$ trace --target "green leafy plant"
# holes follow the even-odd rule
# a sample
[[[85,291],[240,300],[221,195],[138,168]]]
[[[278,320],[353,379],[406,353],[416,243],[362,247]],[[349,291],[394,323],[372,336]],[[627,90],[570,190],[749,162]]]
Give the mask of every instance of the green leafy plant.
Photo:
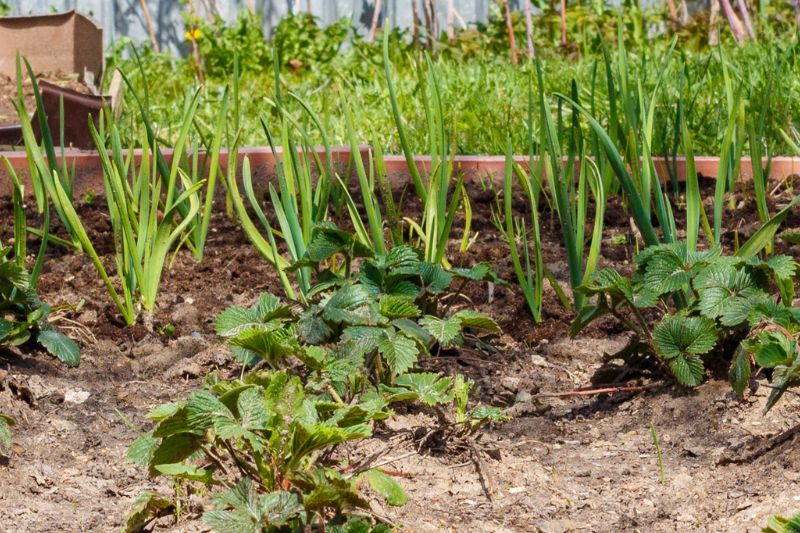
[[[123,317],[128,324],[134,323],[139,304],[148,313],[152,313],[169,252],[193,223],[205,228],[202,239],[207,233],[207,217],[198,219],[201,201],[199,192],[206,180],[193,181],[180,166],[187,136],[191,127],[193,114],[197,104],[197,92],[185,101],[186,118],[173,153],[173,159],[166,182],[159,177],[160,150],[156,145],[148,146],[146,138],[141,139],[142,154],[140,164],[136,163],[133,150],[129,150],[124,158],[117,126],[108,114],[108,132],[112,149],[110,157],[103,148],[105,144],[101,134],[91,125],[90,129],[95,143],[98,147],[104,172],[105,195],[108,206],[115,239],[117,273],[120,277],[124,301]],[[75,219],[75,226],[81,225]],[[86,248],[94,250],[89,244]]]
[[[612,268],[599,271],[579,290],[588,296],[596,296],[596,303],[583,309],[573,324],[572,335],[576,334],[597,318],[608,315],[614,316],[634,333],[629,345],[616,356],[631,362],[647,359],[668,370],[681,385],[696,386],[702,382],[705,372],[704,358],[721,345],[739,344],[740,348],[731,366],[731,379],[734,389],[742,394],[751,374],[751,357],[761,367],[774,368],[773,377],[776,387],[767,405],[768,410],[788,386],[797,383],[793,366],[796,356],[796,346],[793,341],[797,323],[797,309],[791,308],[797,265],[791,257],[777,255],[764,262],[755,257],[723,256],[718,247],[703,251],[691,251],[685,241],[647,248],[636,257],[636,272],[628,279]],[[651,328],[649,317],[654,313],[659,317]],[[779,299],[772,298],[772,287],[778,287]]]
[[[283,303],[274,295],[264,294],[251,308],[231,307],[219,315],[216,326],[218,334],[228,339],[238,359],[248,365],[260,362],[272,368],[284,368],[293,356],[299,358],[342,394],[350,395],[359,388],[338,378],[350,376],[341,372],[342,365],[348,364],[379,382],[392,383],[395,377],[415,367],[420,357],[436,346],[443,349],[462,344],[469,330],[499,332],[497,324],[487,316],[469,309],[451,312],[449,306],[441,307],[440,302],[445,295],[453,299],[468,281],[500,281],[487,264],[479,264],[469,269],[445,269],[439,264],[422,261],[417,251],[407,246],[399,246],[382,256],[376,256],[351,234],[326,221],[316,225],[305,257],[289,268],[311,268],[319,282],[309,290],[309,302],[296,308]],[[362,260],[357,272],[351,271],[354,258]],[[461,280],[454,293],[450,288],[455,279]]]
[[[468,405],[473,381],[423,372],[406,372],[416,366],[417,359],[436,345],[442,348],[463,343],[468,330],[500,331],[496,324],[485,315],[466,309],[450,313],[439,308],[440,300],[455,278],[463,281],[496,279],[487,264],[446,272],[439,263],[423,263],[418,252],[407,246],[396,247],[385,256],[376,257],[352,235],[325,221],[316,225],[304,258],[289,268],[310,268],[319,282],[309,291],[309,304],[285,303],[272,294],[262,294],[252,307],[230,307],[217,316],[216,331],[231,344],[233,355],[244,364],[241,379],[223,382],[213,376],[187,400],[161,405],[147,415],[156,425],[132,444],[127,455],[154,475],[164,475],[186,483],[201,483],[211,488],[214,510],[203,513],[205,525],[218,532],[251,531],[285,527],[293,529],[370,530],[372,521],[358,517],[370,508],[361,490],[367,486],[391,505],[403,505],[407,498],[401,486],[387,472],[364,465],[340,465],[332,457],[337,445],[370,437],[374,423],[392,416],[391,404],[413,401],[434,410],[445,432],[468,437],[486,424],[507,419],[497,408]],[[128,521],[128,529],[140,527],[176,504],[163,497],[146,493],[137,503]],[[362,262],[358,271],[351,270],[356,257]]]
[[[253,221],[240,195],[235,172],[229,172],[227,184],[236,214],[246,234],[267,261],[277,268],[286,296],[295,299],[295,291],[286,274],[288,266],[303,257],[309,244],[314,225],[326,219],[334,181],[332,156],[325,131],[307,104],[296,96],[292,95],[301,105],[304,113],[321,133],[325,146],[325,164],[312,146],[308,132],[304,125],[285,111],[280,90],[276,90],[275,103],[279,117],[281,150],[277,148],[267,116],[262,116],[261,123],[275,161],[277,183],[268,185],[268,194],[279,231],[274,230],[266,215],[253,183],[249,160],[245,157],[242,170],[242,184],[251,209],[266,234],[266,239]],[[305,299],[310,288],[310,271],[304,267],[294,270],[301,300]],[[288,260],[282,256],[276,237],[284,242],[289,256]],[[320,176],[316,180],[312,179],[314,165]],[[275,73],[276,85],[279,85],[280,74],[276,67]]]
[[[16,64],[17,98],[12,101],[19,117],[34,195],[38,211],[49,225],[49,211],[51,204],[68,233],[69,241],[59,241],[78,252],[82,252],[82,245],[79,233],[79,228],[75,228],[68,215],[72,202],[72,191],[74,178],[68,170],[62,141],[61,166],[59,166],[55,148],[55,140],[49,127],[37,78],[27,60],[23,60],[17,53]],[[25,106],[25,97],[23,87],[23,63],[32,85],[41,144],[37,141],[31,118]],[[59,118],[64,125],[63,106]],[[17,175],[11,170],[9,174]],[[64,194],[58,194],[60,189]]]
[[[424,67],[418,66],[418,76],[428,135],[428,149],[431,159],[431,172],[427,180],[423,180],[408,142],[404,120],[401,115],[389,55],[389,32],[385,32],[383,41],[384,67],[391,107],[401,147],[407,163],[415,191],[423,205],[422,220],[405,219],[422,244],[425,260],[429,262],[446,262],[446,251],[456,214],[466,194],[463,184],[463,176],[459,171],[453,184],[452,134],[448,125],[449,118],[445,115],[437,69],[428,54],[424,55]],[[351,139],[353,135],[352,125],[348,122]]]
[[[34,230],[28,228],[24,206],[24,187],[7,158],[2,156],[11,185],[13,213],[13,245],[7,247],[0,241],[0,346],[21,346],[27,343],[36,343],[53,356],[69,366],[75,366],[79,363],[80,351],[76,343],[53,328],[47,319],[51,308],[40,300],[36,291],[36,284],[42,267],[49,236],[49,205],[44,195],[45,214],[43,227],[39,232],[41,242],[31,274],[26,270],[27,244],[27,233]],[[11,427],[16,424],[16,420],[0,412],[0,449],[11,447]]]
[[[12,185],[12,200],[14,216],[13,226],[14,242],[12,246],[5,246],[0,241],[0,345],[18,346],[30,342],[36,342],[49,353],[69,366],[76,366],[79,362],[79,349],[76,343],[53,328],[47,320],[51,308],[40,300],[36,291],[36,283],[41,267],[48,238],[47,217],[42,231],[43,237],[34,267],[33,275],[29,274],[25,266],[26,253],[27,225],[23,202],[24,194],[23,186],[7,159],[3,157]],[[5,424],[5,431],[10,423],[6,419]]]
[[[360,490],[366,484],[393,505],[405,503],[405,493],[394,479],[379,469],[351,470],[335,466],[334,462],[322,458],[341,443],[368,437],[371,433],[370,423],[389,417],[385,401],[358,402],[348,405],[338,404],[306,391],[300,378],[285,371],[257,371],[233,382],[208,379],[203,389],[192,394],[187,400],[159,406],[147,416],[156,423],[154,429],[144,434],[130,447],[128,455],[132,460],[148,469],[151,475],[165,475],[176,479],[203,483],[212,488],[214,509],[203,514],[204,523],[216,532],[256,531],[287,526],[298,529],[345,523],[348,516],[370,508]]]
[[[79,349],[76,343],[53,328],[47,320],[51,308],[40,300],[30,282],[30,276],[26,270],[7,258],[11,248],[3,248],[0,252],[0,344],[18,346],[29,342],[35,342],[56,358],[69,366],[76,366],[79,362]]]

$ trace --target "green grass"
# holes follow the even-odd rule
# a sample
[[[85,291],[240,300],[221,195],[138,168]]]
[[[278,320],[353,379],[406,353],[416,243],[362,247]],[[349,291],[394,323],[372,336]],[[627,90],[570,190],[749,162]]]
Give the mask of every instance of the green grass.
[[[660,66],[672,42],[666,35],[639,42],[631,31],[624,28],[627,95],[617,91],[618,106],[638,89],[644,95],[658,94],[653,112],[652,155],[662,155],[671,150],[675,104],[683,97],[683,117],[692,133],[695,155],[719,154],[725,142],[719,124],[727,123],[730,96],[725,87],[736,87],[746,101],[760,102],[766,90],[773,96],[765,127],[767,133],[787,128],[800,113],[800,80],[792,74],[799,55],[793,35],[763,35],[760,42],[748,42],[741,48],[725,40],[719,48],[695,50],[693,39],[679,40],[672,58],[667,63],[659,86]],[[503,154],[508,130],[514,146],[526,146],[527,79],[532,65],[512,65],[505,55],[489,48],[462,58],[452,51],[433,54],[442,106],[447,111],[454,154]],[[332,145],[348,145],[347,125],[342,110],[344,94],[351,108],[360,110],[353,118],[357,138],[376,140],[385,153],[401,153],[401,142],[394,123],[379,45],[357,42],[325,63],[307,65],[296,71],[283,65],[280,71],[281,90],[298,94],[315,112]],[[192,59],[178,59],[143,48],[141,70],[133,59],[123,60],[117,51],[109,59],[110,66],[120,66],[140,95],[147,88],[150,119],[163,139],[177,137],[185,93],[198,86],[197,71]],[[580,57],[564,56],[552,50],[541,51],[546,93],[569,93],[573,77],[584,92],[595,86],[596,117],[605,125],[613,113],[604,82],[603,41],[611,49],[616,47],[613,34],[604,41],[586,35]],[[428,153],[427,123],[418,70],[426,68],[420,49],[393,39],[394,87],[407,128],[407,146],[413,153]],[[259,119],[264,114],[277,120],[278,113],[271,96],[275,93],[275,79],[270,69],[243,60],[241,71],[241,146],[264,145]],[[210,135],[231,72],[205,75],[195,127]],[[141,126],[136,106],[128,97],[121,121],[128,124],[133,139]],[[300,103],[287,99],[282,105],[291,116],[303,117]],[[776,133],[772,153],[788,153],[786,142]],[[621,57],[616,53],[610,53],[610,71],[618,76]],[[309,128],[312,142],[323,144],[317,128]],[[580,94],[584,102],[589,94]]]

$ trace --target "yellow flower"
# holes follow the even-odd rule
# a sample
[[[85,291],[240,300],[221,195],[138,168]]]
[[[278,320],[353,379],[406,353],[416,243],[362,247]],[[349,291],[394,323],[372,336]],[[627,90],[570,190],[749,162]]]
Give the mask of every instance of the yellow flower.
[[[185,36],[187,41],[188,40],[197,40],[202,36],[202,32],[199,27],[195,27],[188,30],[187,29]]]

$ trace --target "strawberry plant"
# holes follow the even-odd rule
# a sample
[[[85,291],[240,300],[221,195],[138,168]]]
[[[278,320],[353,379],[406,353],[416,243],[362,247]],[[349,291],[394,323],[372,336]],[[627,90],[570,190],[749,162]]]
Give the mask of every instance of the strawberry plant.
[[[741,395],[750,379],[752,364],[772,370],[774,389],[765,408],[770,409],[788,387],[800,384],[800,363],[797,359],[797,341],[800,330],[800,309],[792,307],[797,264],[791,257],[775,255],[765,262],[754,257],[724,256],[718,246],[705,251],[691,251],[685,242],[648,247],[636,257],[635,273],[629,279],[611,268],[598,271],[579,289],[584,295],[596,297],[595,303],[582,308],[572,327],[573,336],[599,317],[611,314],[634,333],[629,345],[617,355],[627,361],[640,363],[646,360],[664,368],[683,386],[696,386],[702,382],[705,372],[705,359],[714,351],[738,345],[730,371],[730,380],[735,390]],[[652,327],[650,319],[654,314],[658,319]]]
[[[403,505],[407,498],[401,486],[383,470],[361,466],[337,466],[331,457],[337,445],[371,436],[373,424],[392,416],[391,404],[413,401],[434,412],[444,434],[466,437],[488,423],[506,419],[498,409],[480,405],[470,408],[468,402],[473,382],[460,376],[450,377],[428,372],[412,372],[419,358],[437,346],[441,349],[465,343],[472,330],[500,331],[491,318],[471,310],[450,311],[450,304],[440,307],[443,295],[455,295],[471,280],[500,281],[486,264],[446,271],[439,264],[422,261],[418,251],[403,245],[377,257],[351,234],[326,221],[316,225],[304,257],[289,268],[308,268],[317,281],[308,293],[309,304],[286,303],[272,294],[262,294],[252,307],[230,307],[217,316],[216,330],[232,347],[232,354],[244,364],[242,378],[230,381],[207,378],[204,388],[183,401],[161,405],[147,415],[156,425],[130,446],[129,457],[155,475],[204,484],[211,488],[214,510],[203,513],[205,525],[218,532],[298,530],[372,531],[372,523],[358,517],[370,509],[361,489],[368,486],[392,505]],[[143,494],[128,519],[128,530],[136,530],[176,505],[156,494]],[[460,280],[453,292],[449,287]]]
[[[36,291],[36,282],[43,263],[44,251],[47,245],[49,216],[45,215],[45,223],[42,229],[42,242],[31,275],[25,267],[26,252],[27,224],[23,203],[24,193],[22,184],[7,159],[3,158],[11,180],[12,192],[14,241],[12,246],[5,247],[0,242],[0,345],[19,346],[29,342],[35,342],[51,354],[69,366],[76,366],[79,362],[79,348],[74,342],[54,329],[47,320],[51,308],[40,300]],[[0,427],[0,435],[5,430]]]
[[[233,306],[220,313],[216,323],[216,331],[234,347],[234,355],[246,365],[263,364],[275,369],[286,367],[292,358],[300,359],[311,369],[331,380],[339,393],[350,387],[336,377],[367,374],[376,382],[391,384],[395,377],[414,368],[422,355],[435,348],[445,349],[463,344],[472,331],[499,333],[498,325],[488,316],[469,309],[450,312],[449,305],[442,308],[440,302],[446,294],[452,300],[469,280],[501,282],[487,264],[479,264],[469,269],[444,269],[440,264],[422,261],[416,249],[400,245],[384,255],[375,256],[351,234],[325,222],[316,225],[305,257],[289,268],[313,268],[318,282],[308,293],[309,305],[292,307],[271,294],[265,294],[249,309]],[[355,258],[362,260],[356,273],[351,267]],[[346,366],[350,371],[341,373]]]
[[[214,510],[203,513],[203,521],[215,531],[262,531],[268,528],[290,526],[293,530],[325,523],[343,523],[345,513],[370,507],[361,492],[361,485],[369,485],[391,504],[404,504],[405,494],[399,484],[380,470],[343,471],[320,459],[322,454],[345,442],[371,436],[371,422],[389,417],[386,401],[369,401],[340,404],[307,391],[300,378],[285,371],[261,371],[248,373],[242,380],[224,381],[208,378],[204,387],[183,401],[161,405],[147,415],[156,423],[154,429],[141,436],[129,449],[129,458],[148,469],[151,475],[166,475],[177,479],[205,483],[213,489]]]
[[[53,328],[47,320],[51,307],[42,302],[30,284],[29,274],[24,268],[7,259],[8,249],[2,249],[0,253],[0,345],[19,346],[30,341],[38,344],[49,353],[69,366],[77,366],[79,359],[79,348],[73,341]]]
[[[442,405],[452,405],[453,419],[448,421],[451,427],[463,434],[472,433],[486,423],[505,419],[497,409],[481,406],[467,410],[467,399],[472,383],[460,377],[450,378],[431,373],[407,374],[398,377],[395,386],[369,387],[357,398],[345,404],[334,391],[318,392],[314,383],[304,383],[300,377],[285,370],[256,370],[237,380],[221,381],[212,376],[207,379],[203,389],[192,394],[187,400],[161,405],[147,415],[156,425],[132,444],[128,452],[130,460],[148,469],[151,476],[164,475],[181,481],[203,483],[211,489],[214,510],[203,513],[203,522],[217,532],[313,529],[352,531],[357,523],[361,532],[370,530],[369,523],[353,517],[370,510],[362,489],[367,486],[391,505],[403,505],[407,498],[401,486],[388,473],[376,468],[337,465],[330,457],[335,447],[345,442],[368,438],[372,433],[372,423],[391,417],[390,403],[416,401],[437,409],[446,418]],[[147,492],[138,500],[128,520],[128,531],[137,530],[174,505],[167,499]]]

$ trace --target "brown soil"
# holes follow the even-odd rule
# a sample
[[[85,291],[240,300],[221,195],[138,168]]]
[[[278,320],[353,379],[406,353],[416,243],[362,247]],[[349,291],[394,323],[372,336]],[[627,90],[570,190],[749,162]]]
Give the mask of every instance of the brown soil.
[[[599,322],[576,340],[567,335],[572,314],[562,309],[553,291],[548,289],[544,323],[535,325],[517,288],[494,287],[492,300],[486,286],[475,286],[466,293],[475,306],[494,315],[505,329],[495,353],[465,352],[426,360],[427,368],[465,373],[476,381],[483,401],[507,408],[515,420],[487,430],[469,447],[447,442],[420,450],[408,434],[435,425],[433,418],[412,409],[401,413],[365,443],[339,449],[340,458],[354,459],[382,451],[382,460],[400,458],[384,467],[403,473],[400,481],[409,493],[409,504],[399,508],[382,507],[375,501],[375,510],[408,531],[758,531],[770,514],[797,511],[800,460],[793,437],[744,464],[729,461],[769,445],[770,438],[795,425],[800,400],[790,393],[766,416],[761,413],[769,389],[764,385],[744,402],[736,400],[720,374],[691,392],[644,379],[655,386],[645,392],[589,397],[530,399],[537,392],[571,391],[596,382],[602,354],[624,346],[626,334],[613,322]],[[86,300],[79,312],[60,312],[58,326],[82,342],[82,364],[69,370],[42,354],[20,355],[16,349],[0,353],[0,411],[17,418],[12,451],[0,466],[0,531],[118,531],[135,497],[146,489],[171,494],[172,486],[160,479],[152,480],[125,459],[126,448],[147,424],[144,414],[153,406],[189,394],[210,371],[232,376],[239,371],[213,333],[213,319],[226,305],[250,303],[260,291],[281,292],[276,276],[231,221],[220,215],[214,219],[205,260],[201,264],[183,250],[164,274],[154,325],[173,324],[178,330],[173,338],[147,332],[142,326],[123,328],[89,259],[52,248],[41,281],[42,298],[55,306]],[[505,245],[489,221],[489,198],[477,190],[473,195],[473,229],[481,233],[472,249],[454,258],[456,265],[491,260],[504,279],[514,279]],[[620,205],[613,201],[608,210],[602,265],[625,268],[633,252],[628,246],[612,244],[612,236],[629,234],[629,224]],[[113,263],[109,224],[99,197],[94,205],[80,208],[108,267]],[[557,221],[543,214],[546,263],[565,288],[567,273]],[[205,531],[198,517],[208,500],[193,495],[176,525],[171,517],[156,522],[158,530]],[[745,201],[728,217],[743,239],[757,229],[752,202]],[[1,240],[7,242],[11,209],[0,204]],[[660,481],[658,460],[651,433],[653,423],[663,452],[664,482]],[[780,251],[797,257],[800,247],[783,245]],[[797,229],[800,219],[795,213],[786,226]]]

